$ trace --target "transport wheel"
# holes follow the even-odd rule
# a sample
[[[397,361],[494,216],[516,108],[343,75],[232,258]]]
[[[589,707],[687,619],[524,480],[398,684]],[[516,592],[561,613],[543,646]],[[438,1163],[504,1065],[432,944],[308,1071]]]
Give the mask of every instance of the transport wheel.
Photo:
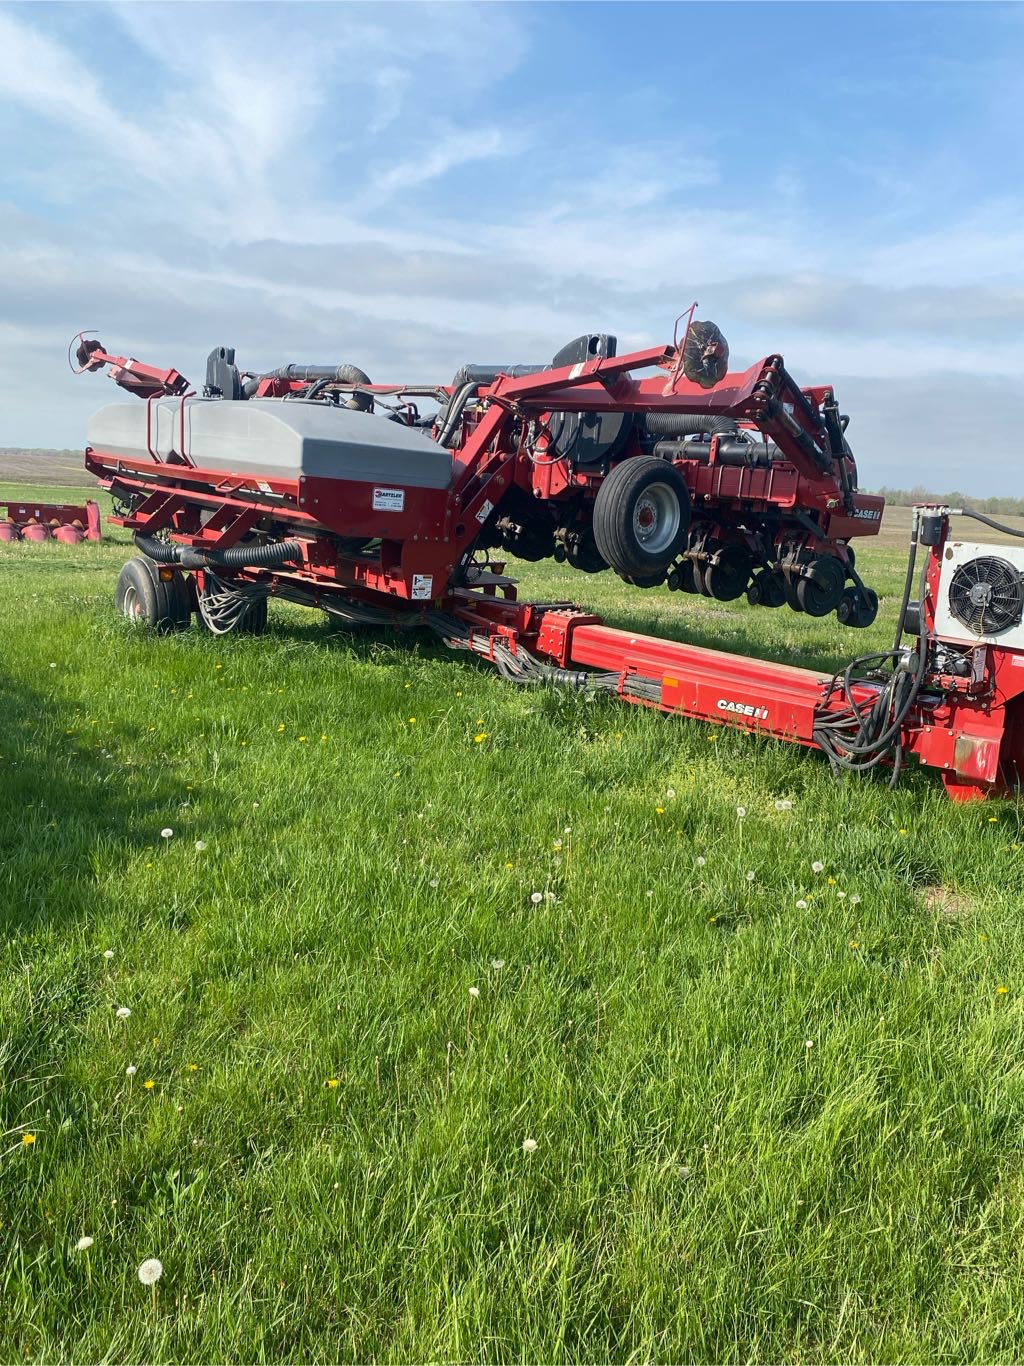
[[[842,597],[846,576],[845,566],[834,555],[821,555],[812,561],[808,575],[800,578],[796,586],[796,596],[802,610],[812,617],[822,617],[835,610],[838,606]]]
[[[187,589],[180,573],[174,572],[170,579],[161,579],[156,563],[141,557],[133,557],[124,566],[119,576],[115,596],[116,609],[126,617],[160,633],[185,630],[190,623],[190,607]]]
[[[752,567],[752,557],[744,547],[736,545],[725,545],[714,560],[705,565],[703,573],[704,582],[710,596],[720,601],[731,601],[739,598],[747,587]]]
[[[593,527],[598,551],[620,575],[643,577],[665,572],[686,543],[690,517],[689,493],[682,475],[669,463],[656,458],[634,457],[622,461],[601,484],[594,504]]]
[[[775,570],[763,569],[754,575],[747,592],[747,599],[750,604],[774,608],[782,607],[786,601],[786,585],[781,571]]]
[[[659,586],[667,580],[664,572],[647,575],[631,575],[619,574],[620,578],[628,584],[643,589],[647,589]]]

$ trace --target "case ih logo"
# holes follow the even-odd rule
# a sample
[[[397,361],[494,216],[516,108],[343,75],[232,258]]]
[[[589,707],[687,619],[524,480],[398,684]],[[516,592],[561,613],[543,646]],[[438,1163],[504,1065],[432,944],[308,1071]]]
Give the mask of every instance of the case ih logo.
[[[880,520],[882,511],[874,509],[862,508],[860,509],[855,509],[852,515],[854,519],[870,521]]]
[[[725,712],[759,720],[768,720],[768,708],[720,698],[716,704],[719,711]]]

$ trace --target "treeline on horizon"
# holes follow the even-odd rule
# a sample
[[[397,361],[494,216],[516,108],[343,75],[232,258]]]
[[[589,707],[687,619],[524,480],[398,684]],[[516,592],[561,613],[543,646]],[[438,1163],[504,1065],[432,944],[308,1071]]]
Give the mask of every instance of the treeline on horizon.
[[[919,486],[906,490],[881,486],[876,492],[885,498],[887,504],[894,506],[909,506],[922,503],[940,504],[952,507],[965,507],[981,512],[1007,515],[1024,516],[1024,498],[1008,496],[977,497],[958,491],[936,493]]]

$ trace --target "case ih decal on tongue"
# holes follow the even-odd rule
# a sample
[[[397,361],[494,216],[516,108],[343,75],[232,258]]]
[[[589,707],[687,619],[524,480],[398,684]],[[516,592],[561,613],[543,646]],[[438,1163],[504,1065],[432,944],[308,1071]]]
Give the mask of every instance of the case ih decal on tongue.
[[[722,698],[718,700],[716,706],[719,711],[757,720],[767,720],[769,715],[768,708]]]

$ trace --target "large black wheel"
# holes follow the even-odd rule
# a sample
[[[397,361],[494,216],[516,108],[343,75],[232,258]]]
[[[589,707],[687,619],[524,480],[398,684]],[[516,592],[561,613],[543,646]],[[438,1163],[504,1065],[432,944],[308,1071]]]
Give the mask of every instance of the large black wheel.
[[[821,555],[812,561],[807,573],[800,579],[796,586],[797,599],[803,611],[811,617],[822,617],[836,610],[842,597],[846,578],[846,569],[836,556]]]
[[[160,633],[184,630],[190,625],[191,613],[188,590],[179,571],[171,570],[169,577],[162,577],[162,567],[143,557],[133,557],[124,565],[118,579],[115,597],[116,610],[126,617]]]
[[[653,457],[634,457],[622,461],[601,484],[594,504],[593,521],[595,541],[602,556],[621,575],[643,578],[666,571],[685,545],[690,521],[690,500],[686,483],[677,469],[667,462]]]

